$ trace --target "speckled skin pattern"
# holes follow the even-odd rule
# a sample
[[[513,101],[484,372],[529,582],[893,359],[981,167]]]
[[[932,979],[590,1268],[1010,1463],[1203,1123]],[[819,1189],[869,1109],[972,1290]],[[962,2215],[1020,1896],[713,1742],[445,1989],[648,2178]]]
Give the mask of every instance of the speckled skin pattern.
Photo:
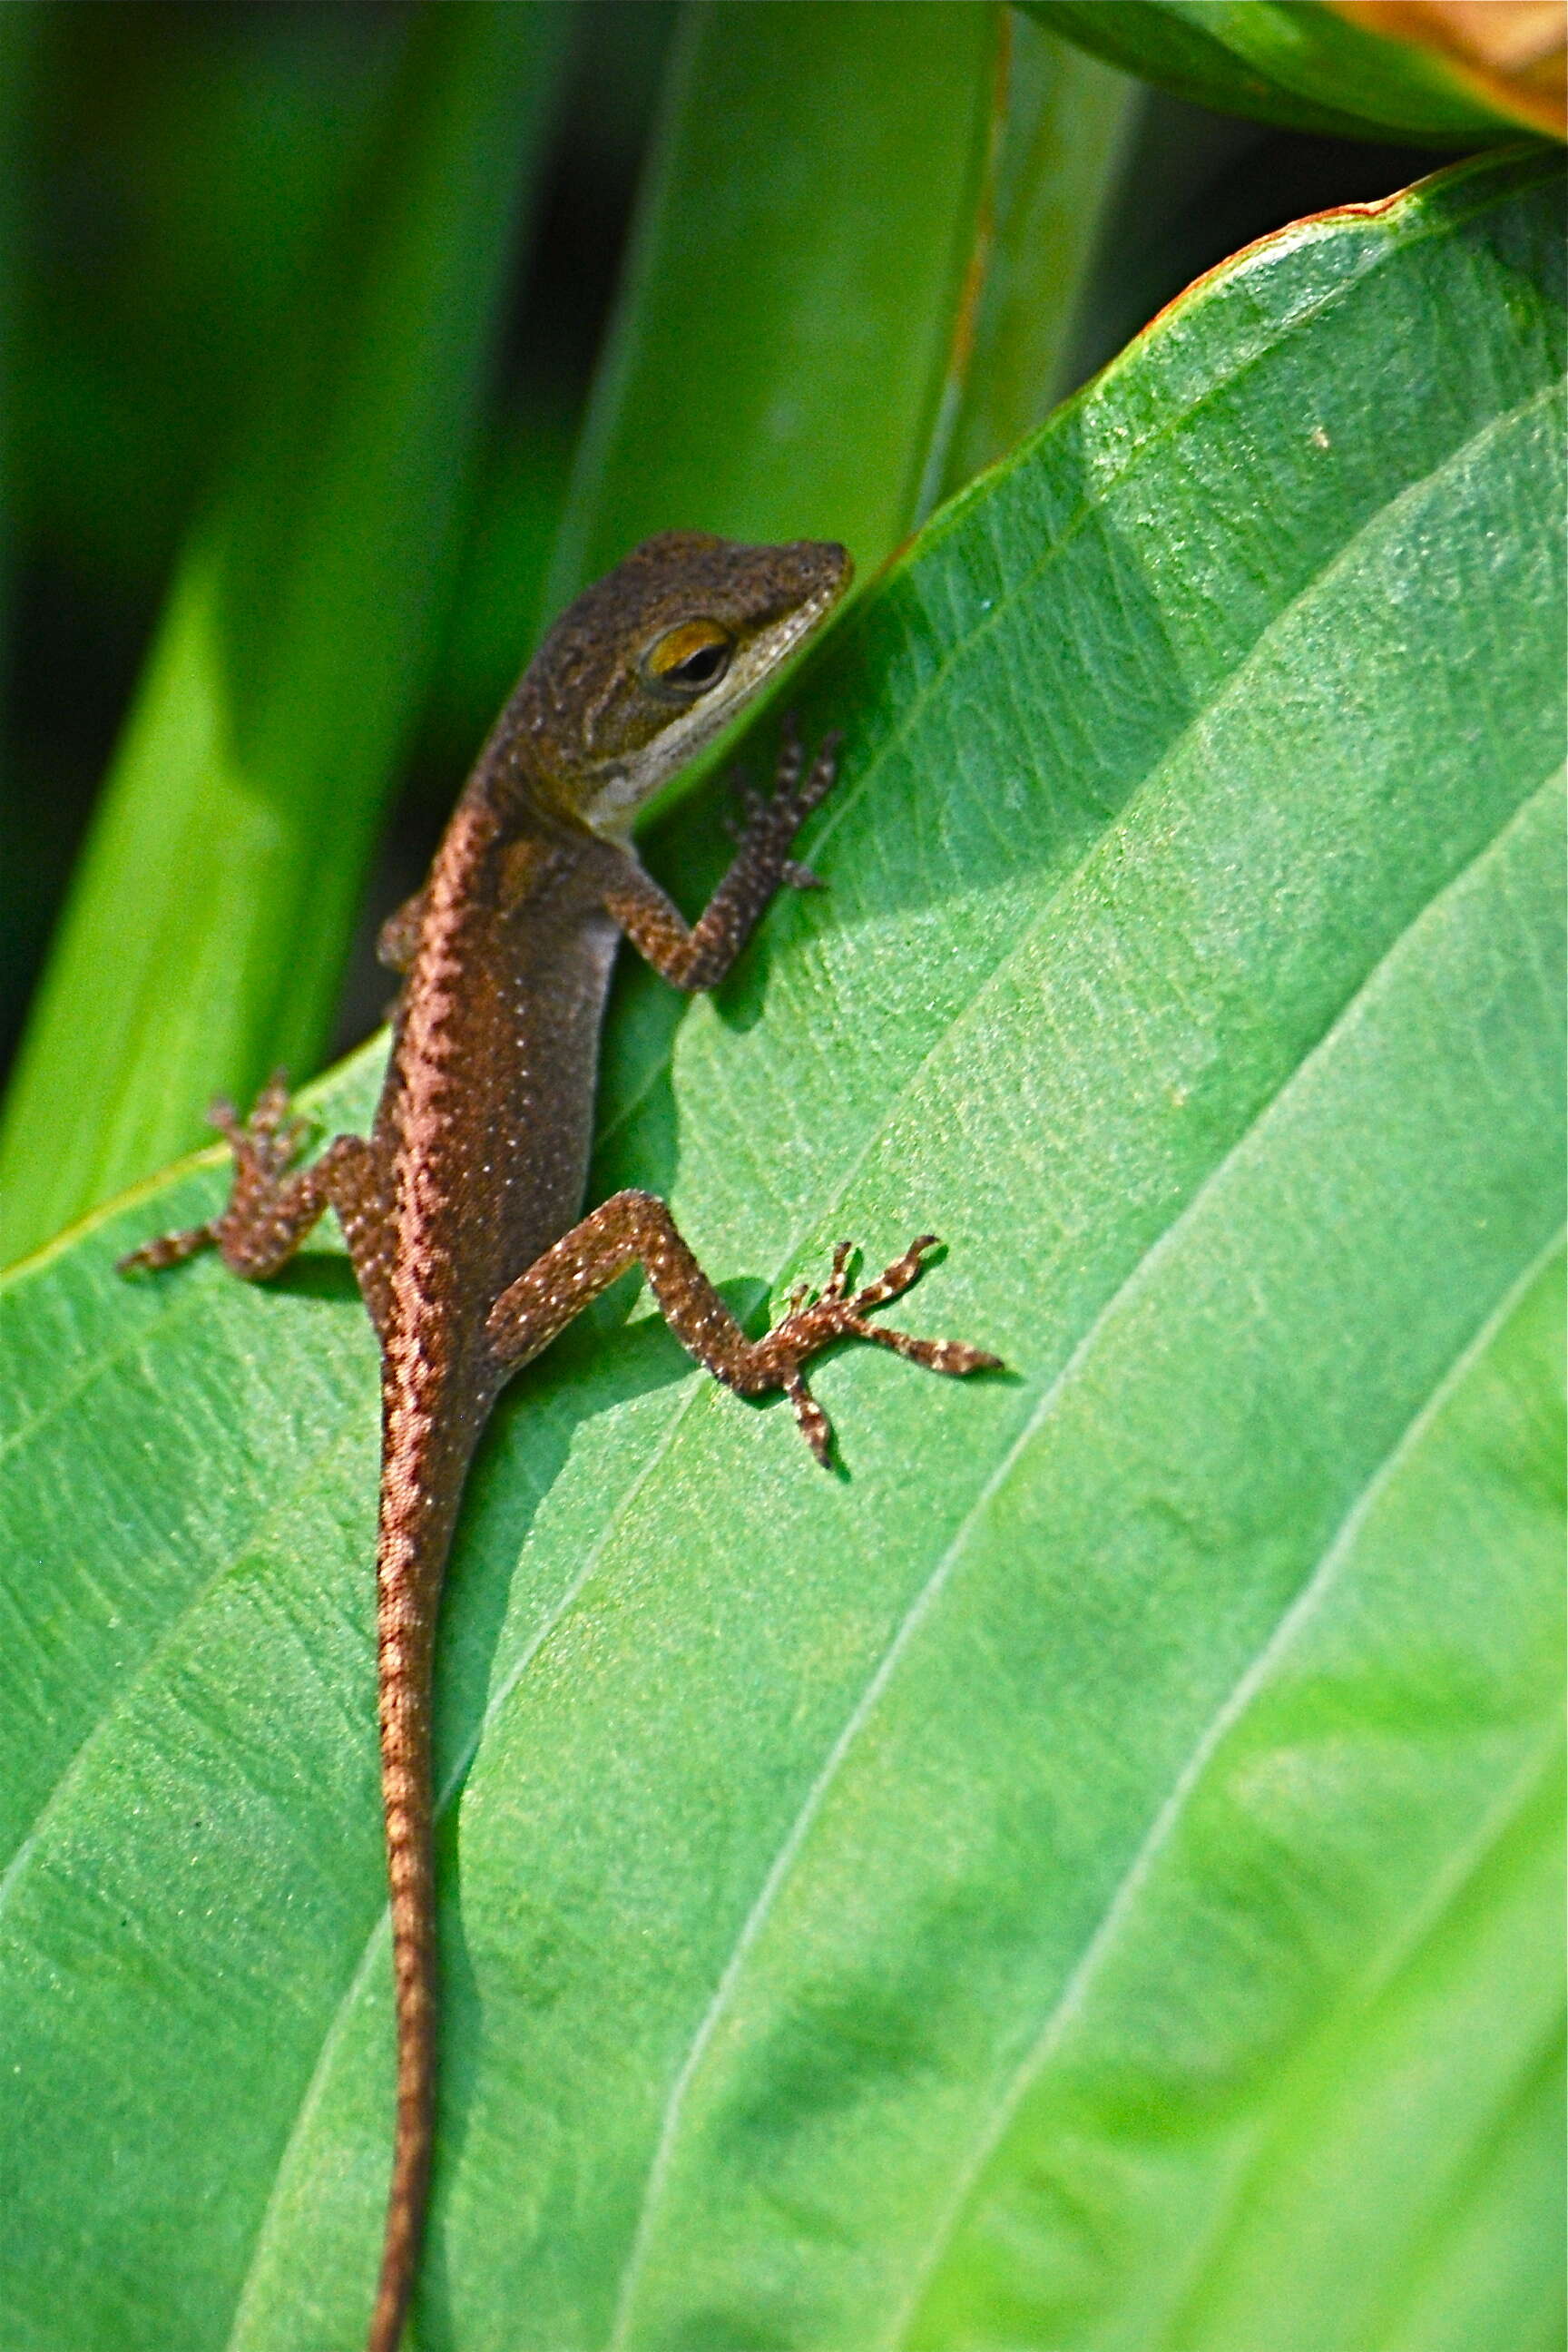
[[[876,1342],[938,1371],[963,1375],[998,1361],[973,1347],[914,1339],[865,1319],[914,1281],[934,1238],[923,1235],[876,1281],[851,1293],[846,1244],[819,1298],[797,1292],[779,1325],[754,1342],[736,1324],[656,1197],[627,1190],[583,1217],[603,1010],[615,954],[623,935],[675,987],[707,990],[725,977],[779,887],[816,882],[789,855],[798,827],[832,785],[837,745],[829,740],[808,767],[790,730],[771,799],[750,801],[732,864],[700,921],[691,929],[626,845],[631,816],[660,782],[718,730],[833,607],[850,574],[843,549],[810,542],[756,549],[695,533],[669,533],[646,543],[567,611],[524,674],[464,789],[425,887],[383,929],[382,960],[405,974],[386,1079],[370,1139],[340,1135],[310,1167],[293,1167],[300,1136],[278,1078],[243,1125],[226,1105],[214,1112],[235,1153],[228,1207],[209,1224],[149,1241],[123,1267],[166,1268],[210,1244],[247,1280],[276,1273],[329,1206],[336,1212],[382,1348],[383,1457],[377,1562],[380,1727],[398,2043],[396,2128],[383,2262],[367,2352],[395,2352],[409,2305],[426,2200],[435,2116],[436,1920],[432,1855],[431,1677],[438,1595],[468,1463],[500,1386],[626,1269],[640,1262],[668,1326],[697,1361],[741,1393],[784,1390],[813,1453],[827,1463],[832,1433],[802,1374],[809,1358],[846,1335]]]

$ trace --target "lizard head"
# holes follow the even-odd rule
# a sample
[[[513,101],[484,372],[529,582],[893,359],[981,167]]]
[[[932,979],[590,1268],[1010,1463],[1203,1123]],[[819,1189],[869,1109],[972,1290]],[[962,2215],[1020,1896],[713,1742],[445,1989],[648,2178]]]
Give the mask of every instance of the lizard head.
[[[528,743],[534,786],[562,812],[610,838],[621,837],[653,793],[726,725],[821,623],[847,589],[853,565],[841,545],[809,541],[754,547],[702,533],[671,531],[648,540],[570,606],[547,635],[520,688],[511,716]]]

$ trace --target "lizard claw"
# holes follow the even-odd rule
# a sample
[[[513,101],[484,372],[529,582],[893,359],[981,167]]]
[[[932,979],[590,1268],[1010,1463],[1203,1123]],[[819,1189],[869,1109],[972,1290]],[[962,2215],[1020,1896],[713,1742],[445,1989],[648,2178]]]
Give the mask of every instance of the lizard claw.
[[[258,1097],[248,1118],[242,1120],[230,1098],[217,1097],[209,1107],[207,1120],[229,1143],[238,1168],[251,1177],[273,1181],[286,1173],[310,1134],[310,1121],[290,1116],[286,1074],[277,1070]]]
[[[798,823],[817,807],[826,795],[836,780],[839,755],[843,741],[842,730],[833,730],[824,735],[809,771],[792,797],[799,811]]]
[[[819,1464],[826,1468],[831,1467],[833,1433],[828,1418],[807,1387],[803,1375],[796,1370],[785,1375],[783,1386],[794,1408],[798,1426]]]
[[[746,778],[742,771],[733,771],[729,782],[735,808],[722,819],[722,828],[732,840],[740,841],[767,813],[770,803]]]
[[[800,730],[797,712],[791,710],[784,715],[781,725],[780,749],[774,771],[773,797],[775,803],[785,801],[793,795],[799,782],[805,761],[804,744]]]
[[[184,1261],[216,1242],[215,1225],[210,1222],[195,1227],[182,1229],[153,1237],[116,1260],[116,1271],[122,1275],[161,1271]]]
[[[760,857],[784,886],[801,890],[825,888],[824,879],[809,866],[787,855],[796,832],[825,797],[835,781],[841,734],[833,731],[824,738],[809,768],[805,768],[805,751],[794,714],[786,717],[771,798],[765,798],[747,785],[738,792],[738,808],[723,819],[724,831],[745,850]]]
[[[846,1297],[853,1271],[853,1262],[858,1255],[853,1242],[845,1241],[837,1244],[835,1251],[828,1280],[822,1293],[824,1301],[840,1301]]]

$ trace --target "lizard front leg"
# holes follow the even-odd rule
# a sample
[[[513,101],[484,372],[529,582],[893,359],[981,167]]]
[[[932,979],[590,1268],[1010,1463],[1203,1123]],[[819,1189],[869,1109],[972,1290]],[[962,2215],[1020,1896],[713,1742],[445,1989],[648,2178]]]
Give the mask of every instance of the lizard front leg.
[[[868,1312],[903,1293],[916,1280],[935,1237],[921,1235],[874,1281],[853,1293],[849,1290],[850,1244],[837,1247],[828,1283],[816,1300],[799,1289],[782,1320],[759,1340],[747,1338],[699,1265],[662,1200],[630,1189],[612,1197],[560,1240],[500,1297],[487,1321],[488,1335],[505,1366],[513,1370],[535,1357],[577,1314],[634,1263],[641,1262],[666,1321],[689,1353],[727,1386],[744,1395],[782,1391],[789,1397],[802,1433],[820,1463],[829,1464],[832,1434],[828,1420],[806,1386],[802,1367],[839,1338],[853,1337],[878,1343],[933,1370],[958,1376],[1002,1367],[998,1357],[962,1342],[921,1339],[868,1321]]]
[[[235,1165],[229,1201],[220,1215],[205,1223],[153,1237],[118,1261],[121,1273],[164,1269],[215,1245],[230,1271],[247,1280],[264,1280],[282,1268],[330,1206],[337,1213],[363,1297],[378,1332],[384,1328],[389,1303],[390,1228],[377,1155],[364,1139],[347,1134],[337,1137],[317,1160],[303,1169],[291,1166],[304,1135],[303,1124],[289,1116],[286,1086],[280,1075],[268,1083],[244,1123],[227,1101],[216,1104],[210,1118],[231,1144]]]
[[[771,798],[749,795],[735,856],[699,921],[689,927],[674,904],[630,853],[618,853],[605,894],[605,907],[640,954],[670,983],[690,992],[713,988],[727,975],[780,887],[819,887],[818,878],[789,855],[798,828],[826,795],[835,780],[840,737],[826,736],[808,769],[794,720],[788,720]]]

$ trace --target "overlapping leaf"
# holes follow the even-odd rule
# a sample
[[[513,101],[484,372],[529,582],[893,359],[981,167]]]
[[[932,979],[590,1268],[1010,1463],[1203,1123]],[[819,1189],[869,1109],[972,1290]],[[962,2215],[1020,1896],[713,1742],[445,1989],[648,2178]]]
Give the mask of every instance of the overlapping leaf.
[[[685,13],[614,326],[587,420],[547,601],[556,609],[646,536],[678,523],[749,540],[841,539],[866,571],[881,562],[913,527],[922,479],[941,467],[944,385],[973,291],[976,237],[1005,11],[960,0],[894,0],[891,5],[756,5],[753,0],[701,0]]]
[[[1412,41],[1404,24],[1387,26],[1393,38],[1315,0],[1023,0],[1040,21],[1132,72],[1197,103],[1303,130],[1454,147],[1497,143],[1539,118],[1499,102],[1438,49],[1435,40]]]

